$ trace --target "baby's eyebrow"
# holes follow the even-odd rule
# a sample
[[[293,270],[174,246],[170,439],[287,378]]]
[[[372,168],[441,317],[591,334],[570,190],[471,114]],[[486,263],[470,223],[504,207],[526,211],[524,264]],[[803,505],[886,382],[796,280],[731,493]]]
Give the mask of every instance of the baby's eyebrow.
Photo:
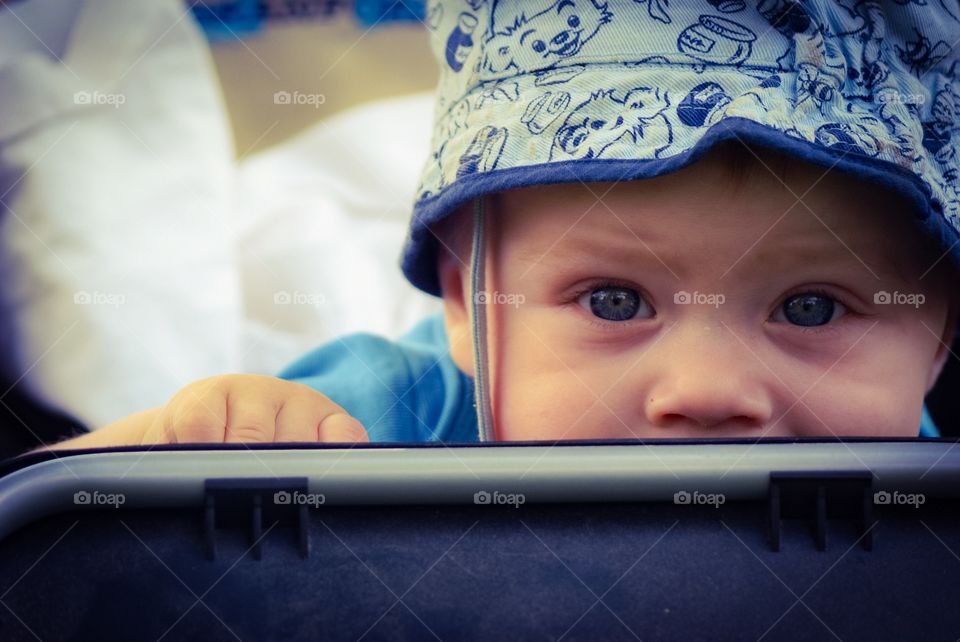
[[[783,243],[769,242],[765,243],[761,242],[753,246],[746,244],[741,262],[748,264],[756,263],[762,265],[781,265],[795,263],[799,260],[807,264],[812,263],[854,263],[862,265],[856,253],[846,248],[836,240],[832,246],[825,243],[813,243],[793,242]]]
[[[884,251],[880,248],[868,255],[863,252],[844,245],[841,240],[833,239],[833,245],[828,242],[811,244],[769,244],[751,249],[745,253],[741,261],[749,266],[757,266],[775,269],[782,267],[788,268],[795,264],[825,266],[844,272],[845,276],[854,276],[868,278],[878,283],[885,278],[893,278],[904,284],[912,285],[917,283],[920,272],[915,272],[913,278],[908,275],[913,270],[907,270],[908,258],[901,253]]]
[[[573,236],[567,235],[551,245],[541,246],[526,246],[517,253],[517,259],[521,262],[534,265],[539,263],[556,264],[564,264],[574,262],[603,262],[608,263],[613,261],[634,263],[654,261],[659,263],[654,253],[650,248],[624,229],[624,235],[619,238],[609,236],[597,237]]]
[[[679,278],[693,270],[702,262],[700,256],[691,252],[675,252],[675,243],[684,241],[674,236],[657,238],[649,234],[638,235],[623,228],[621,233],[576,235],[568,234],[547,246],[528,246],[518,250],[516,257],[519,262],[529,265],[531,270],[538,265],[545,267],[573,265],[588,266],[592,264],[634,266],[656,271],[665,270]],[[737,273],[746,274],[788,273],[798,268],[817,266],[836,274],[879,282],[884,276],[897,278],[903,284],[917,284],[917,278],[908,278],[903,269],[903,260],[896,260],[891,257],[864,256],[845,246],[838,240],[806,241],[793,237],[780,242],[770,242],[753,245],[744,239],[741,253],[733,252],[728,266],[719,270],[717,277],[729,278]]]

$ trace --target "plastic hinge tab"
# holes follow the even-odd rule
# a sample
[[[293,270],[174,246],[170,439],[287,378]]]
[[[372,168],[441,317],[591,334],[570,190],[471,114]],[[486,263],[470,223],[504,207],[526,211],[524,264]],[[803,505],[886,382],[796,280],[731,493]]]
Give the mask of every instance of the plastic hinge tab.
[[[308,480],[305,476],[282,478],[213,478],[205,480],[204,493],[204,539],[207,559],[212,560],[216,559],[216,543],[215,532],[218,527],[231,527],[244,526],[248,529],[253,557],[259,561],[262,556],[261,543],[264,533],[263,525],[265,520],[274,523],[295,523],[298,531],[298,546],[301,557],[305,560],[309,555],[309,528],[306,504],[277,501],[278,496],[288,497],[297,493],[307,494]]]
[[[850,470],[845,471],[774,471],[770,473],[767,513],[768,540],[772,551],[780,551],[781,523],[782,518],[812,518],[814,525],[814,538],[817,550],[826,551],[827,518],[855,518],[859,527],[859,539],[864,549],[870,552],[873,548],[873,474],[868,470]]]

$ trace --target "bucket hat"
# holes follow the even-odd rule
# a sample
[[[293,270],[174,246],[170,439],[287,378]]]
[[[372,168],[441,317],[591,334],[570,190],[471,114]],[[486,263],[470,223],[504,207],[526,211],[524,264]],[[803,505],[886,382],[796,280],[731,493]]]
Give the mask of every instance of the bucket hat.
[[[862,176],[894,188],[915,203],[917,222],[956,259],[960,257],[960,184],[957,179],[960,133],[960,4],[946,0],[683,0],[440,0],[429,3],[425,20],[440,69],[429,158],[423,169],[402,258],[403,273],[417,287],[436,296],[440,294],[436,271],[437,240],[428,228],[467,201],[491,192],[534,184],[585,181],[617,181],[658,176],[692,163],[717,142],[732,139],[775,147],[817,164]]]

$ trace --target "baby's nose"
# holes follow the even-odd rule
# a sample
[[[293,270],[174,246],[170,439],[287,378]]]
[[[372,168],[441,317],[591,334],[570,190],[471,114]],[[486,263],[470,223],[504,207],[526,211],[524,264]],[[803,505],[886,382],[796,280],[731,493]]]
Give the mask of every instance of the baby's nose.
[[[644,404],[645,415],[651,425],[680,432],[710,429],[725,436],[737,434],[754,434],[772,421],[773,402],[769,392],[759,379],[751,354],[737,354],[731,345],[721,349],[687,350],[684,356],[675,351],[664,369],[660,370],[657,380],[648,390]]]
[[[736,390],[718,390],[715,385],[709,388],[705,386],[690,386],[664,394],[651,396],[647,402],[646,414],[649,422],[656,427],[681,431],[707,429],[725,433],[721,436],[754,435],[767,424],[770,416],[767,405],[761,399],[749,397]]]

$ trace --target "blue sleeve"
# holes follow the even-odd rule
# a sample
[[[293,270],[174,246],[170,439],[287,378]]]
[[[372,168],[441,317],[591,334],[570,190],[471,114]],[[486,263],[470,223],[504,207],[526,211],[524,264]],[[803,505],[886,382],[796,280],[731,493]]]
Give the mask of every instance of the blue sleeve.
[[[919,437],[930,438],[939,438],[941,435],[928,410],[926,404],[923,405]]]
[[[371,442],[470,442],[478,440],[471,379],[459,370],[450,357],[441,315],[434,315],[423,320],[396,343],[374,334],[358,333],[338,338],[306,354],[280,371],[278,377],[310,386],[341,406],[367,429]]]

